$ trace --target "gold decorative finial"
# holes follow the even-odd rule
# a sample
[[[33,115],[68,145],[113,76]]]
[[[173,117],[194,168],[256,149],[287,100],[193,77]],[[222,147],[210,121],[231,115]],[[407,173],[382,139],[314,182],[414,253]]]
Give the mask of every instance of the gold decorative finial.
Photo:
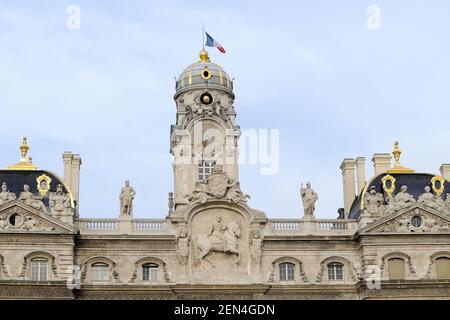
[[[28,144],[27,139],[26,137],[23,137],[21,146],[20,147],[21,157],[20,161],[16,164],[8,166],[7,169],[16,170],[35,170],[38,168],[32,164],[32,159],[31,155],[28,160],[27,157],[27,153],[30,148]]]
[[[394,149],[392,153],[394,157],[395,163],[394,161],[394,166],[392,169],[388,169],[387,172],[390,173],[412,173],[416,171],[402,166],[400,162],[401,150],[399,149],[399,145],[398,141],[395,141],[394,144]]]
[[[27,162],[27,153],[29,149],[28,143],[27,142],[27,138],[25,137],[23,137],[22,144],[20,147],[21,154],[21,158],[20,162]]]
[[[200,53],[199,55],[201,63],[202,62],[208,62],[210,61],[209,56],[207,51],[203,49]]]
[[[395,161],[395,163],[394,167],[397,166],[401,166],[400,161],[401,150],[400,150],[398,145],[398,141],[395,141],[394,144],[394,149],[392,153],[394,157]]]

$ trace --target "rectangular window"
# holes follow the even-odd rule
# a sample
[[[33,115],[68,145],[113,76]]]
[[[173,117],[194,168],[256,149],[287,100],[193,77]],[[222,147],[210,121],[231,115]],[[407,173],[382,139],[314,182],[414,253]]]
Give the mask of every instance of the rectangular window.
[[[394,280],[405,279],[405,262],[403,259],[399,258],[393,258],[388,260],[388,269],[389,279]]]
[[[279,266],[280,276],[280,280],[283,281],[293,281],[294,279],[294,275],[295,265],[291,263],[281,263]]]
[[[106,264],[93,264],[91,268],[91,279],[94,281],[108,281],[109,279],[109,266]]]
[[[212,172],[212,170],[216,163],[216,161],[212,160],[202,160],[198,161],[198,181],[202,181],[207,179]]]
[[[343,265],[340,263],[331,263],[329,264],[328,265],[328,279],[331,280],[343,280],[344,278],[343,269]]]
[[[47,281],[48,279],[48,261],[45,259],[33,259],[31,262],[31,280],[34,281]]]
[[[143,281],[147,281],[156,282],[159,280],[159,268],[157,264],[144,264],[142,267],[143,277]]]

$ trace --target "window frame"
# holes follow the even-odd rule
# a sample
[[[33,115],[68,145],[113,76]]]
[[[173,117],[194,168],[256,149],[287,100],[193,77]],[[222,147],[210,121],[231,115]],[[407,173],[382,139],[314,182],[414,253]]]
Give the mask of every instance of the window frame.
[[[439,256],[434,259],[434,266],[435,278],[438,280],[448,280],[450,279],[450,275],[449,277],[440,277],[438,273],[438,260],[444,260],[449,261],[450,264],[450,257],[448,256]]]
[[[389,280],[396,280],[394,281],[401,280],[405,280],[407,277],[407,269],[406,271],[407,265],[407,261],[405,258],[398,256],[393,256],[388,258],[387,259],[387,275]],[[403,263],[404,270],[403,271],[403,277],[398,277],[400,278],[394,277],[392,277],[390,269],[390,264],[392,260],[396,260],[400,261],[400,259]]]
[[[211,174],[215,165],[216,165],[217,161],[215,160],[210,159],[208,160],[204,159],[202,160],[198,160],[197,167],[197,181],[202,182],[200,181],[205,181]]]
[[[159,282],[160,280],[160,268],[159,264],[152,262],[147,262],[141,265],[141,271],[142,281],[147,282]],[[146,270],[148,270],[147,272],[146,274]]]
[[[295,281],[296,268],[296,264],[292,262],[288,261],[283,261],[285,262],[280,262],[278,265],[278,271],[279,281],[280,281],[284,282]]]
[[[327,263],[327,267],[328,279],[330,281],[343,281],[345,280],[344,263],[336,261],[332,261],[332,262]],[[338,270],[340,270],[340,275],[338,271]]]
[[[111,277],[110,276],[110,266],[108,263],[99,261],[95,262],[90,265],[90,278],[92,282],[106,282],[110,281]],[[102,274],[103,271],[106,271],[106,274]],[[100,275],[102,277],[97,277]]]
[[[35,257],[31,259],[30,260],[30,280],[32,281],[36,281],[40,282],[49,281],[49,259],[45,257]],[[35,266],[37,266],[37,279],[35,276]],[[45,265],[45,269],[44,271],[44,267]]]

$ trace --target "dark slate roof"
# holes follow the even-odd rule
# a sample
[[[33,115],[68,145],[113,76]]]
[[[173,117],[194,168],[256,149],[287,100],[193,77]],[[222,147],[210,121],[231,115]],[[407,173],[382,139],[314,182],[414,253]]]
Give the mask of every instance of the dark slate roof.
[[[52,173],[47,171],[41,170],[11,170],[5,169],[0,171],[0,187],[5,181],[8,187],[8,191],[16,194],[16,197],[19,197],[19,194],[23,191],[23,187],[26,183],[30,187],[30,191],[34,194],[39,194],[37,187],[37,183],[36,179],[43,174],[44,174],[51,178],[50,187],[50,192],[55,192],[58,184],[63,184],[63,193],[69,193],[69,191],[61,179]],[[48,205],[48,198],[47,196],[42,200],[47,207]]]
[[[384,173],[375,177],[367,184],[363,190],[354,201],[350,210],[349,217],[351,219],[355,219],[359,217],[360,213],[361,203],[363,194],[365,191],[369,191],[372,186],[375,186],[377,192],[379,192],[385,195],[382,186],[382,178],[386,175],[390,175],[396,178],[394,195],[400,191],[401,186],[406,185],[408,188],[407,192],[414,196],[415,199],[417,200],[420,195],[424,193],[424,189],[427,185],[431,187],[431,180],[435,175],[431,174],[421,173]],[[444,184],[445,190],[441,196],[444,200],[446,193],[450,193],[450,182],[446,180]]]

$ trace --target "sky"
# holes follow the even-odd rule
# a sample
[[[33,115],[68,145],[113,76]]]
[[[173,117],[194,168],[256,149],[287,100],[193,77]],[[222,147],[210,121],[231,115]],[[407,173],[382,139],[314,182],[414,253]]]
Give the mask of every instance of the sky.
[[[208,32],[225,47],[228,53],[222,54],[214,48],[209,49],[211,60],[224,68],[234,80],[235,108],[238,114],[237,123],[243,129],[278,129],[280,138],[278,172],[273,175],[261,175],[262,164],[240,166],[241,189],[252,197],[248,205],[265,212],[271,218],[300,218],[303,214],[299,191],[300,183],[310,181],[319,198],[316,207],[316,218],[336,218],[338,208],[343,206],[342,179],[339,167],[343,158],[366,157],[366,179],[373,175],[372,154],[392,151],[394,141],[399,140],[402,152],[402,164],[419,172],[439,173],[441,163],[450,163],[450,61],[450,2],[434,0],[276,1],[88,1],[0,0],[0,168],[18,162],[22,135],[28,137],[34,163],[40,168],[63,174],[62,152],[69,151],[81,154],[82,160],[79,209],[81,217],[119,217],[119,194],[124,180],[130,180],[137,193],[133,216],[140,218],[164,218],[167,214],[167,193],[173,189],[172,159],[169,153],[170,125],[175,123],[174,80],[186,66],[197,60],[202,44],[202,22]],[[71,29],[67,27],[69,5],[80,7],[80,29]]]

